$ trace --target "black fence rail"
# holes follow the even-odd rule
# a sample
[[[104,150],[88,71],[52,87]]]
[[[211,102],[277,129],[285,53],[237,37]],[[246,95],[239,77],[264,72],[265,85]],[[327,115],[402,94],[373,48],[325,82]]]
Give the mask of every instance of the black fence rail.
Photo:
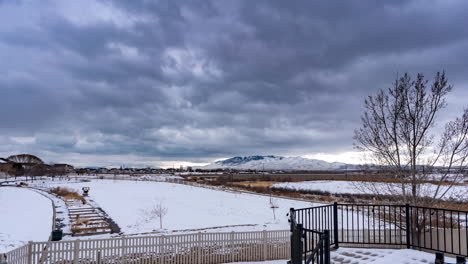
[[[335,222],[337,227],[335,231],[337,239],[340,243],[353,244],[364,244],[392,245],[396,246],[403,245],[407,245],[408,238],[406,230],[407,222],[407,207],[399,205],[382,205],[350,204],[333,204],[334,208],[337,212],[337,217],[331,220]]]
[[[330,234],[329,230],[318,231],[316,230],[306,228],[301,224],[297,224],[293,214],[290,219],[291,223],[291,229],[292,233],[291,238],[291,255],[292,259],[290,263],[322,264],[330,264]]]
[[[429,250],[468,257],[468,211],[453,210],[406,205],[380,205],[358,204],[341,204],[335,203],[330,205],[299,209],[291,209],[290,214],[291,229],[293,236],[298,234],[295,230],[301,229],[302,238],[301,253],[301,258],[304,262],[311,253],[310,248],[306,248],[307,243],[315,242],[318,240],[305,241],[304,234],[311,231],[322,234],[326,231],[329,235],[329,245],[337,248],[341,244],[345,244],[357,246],[385,245],[390,246]],[[292,256],[298,255],[298,247],[291,251]],[[298,240],[296,236],[291,238]],[[316,262],[321,264],[326,262]]]
[[[314,263],[321,264],[330,264],[330,235],[328,230],[324,230],[323,232],[307,229],[303,229],[303,234],[304,248],[303,257],[305,260],[306,264],[316,264]]]

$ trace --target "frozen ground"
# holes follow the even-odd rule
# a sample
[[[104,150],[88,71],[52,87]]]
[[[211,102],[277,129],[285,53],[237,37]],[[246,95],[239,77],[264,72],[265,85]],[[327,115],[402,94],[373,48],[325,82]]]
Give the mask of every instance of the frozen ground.
[[[398,184],[391,185],[384,183],[371,183],[373,184],[359,182],[345,181],[305,181],[301,182],[290,182],[276,183],[271,186],[274,187],[298,190],[321,191],[333,193],[347,193],[354,194],[375,193],[374,190],[382,194],[394,194],[399,188]],[[464,200],[468,199],[468,186],[454,186],[447,192],[446,199],[451,199]],[[426,194],[434,193],[438,185],[430,184],[420,184],[421,194]],[[440,186],[439,194],[443,192],[449,187],[447,186]]]
[[[82,187],[91,187],[90,195],[87,199],[97,207],[101,207],[120,227],[123,233],[127,235],[135,234],[164,233],[181,233],[210,231],[214,232],[237,231],[273,230],[284,230],[289,228],[287,213],[291,207],[300,208],[315,206],[319,204],[288,199],[272,198],[273,204],[278,207],[273,212],[270,201],[270,197],[261,195],[242,193],[234,191],[217,189],[211,189],[164,182],[94,179],[84,182],[79,178],[72,177],[65,180],[43,178],[27,184],[43,189],[46,189],[59,186],[69,188],[81,193]],[[159,219],[150,211],[160,203],[168,210],[167,215],[163,217],[163,229],[159,229]],[[367,219],[363,222],[354,215],[355,223],[367,225]],[[68,217],[63,215],[65,224],[69,222]],[[70,230],[66,225],[63,230]],[[58,211],[67,212],[63,208]],[[109,237],[109,235],[102,235],[101,237]]]
[[[205,231],[224,231],[283,230],[289,228],[286,215],[291,207],[299,208],[313,206],[318,204],[287,199],[273,198],[273,203],[278,207],[275,211],[275,217],[270,204],[270,198],[266,196],[210,189],[171,183],[111,180],[93,180],[89,182],[50,181],[43,183],[35,182],[44,187],[62,186],[81,192],[81,188],[85,186],[90,187],[90,193],[89,198],[106,211],[113,220],[117,222],[125,234],[143,233],[152,231],[161,232],[171,231],[176,232]],[[155,217],[151,218],[150,210],[160,203],[169,210],[163,220],[163,230],[159,230],[159,220]]]
[[[51,201],[40,194],[26,188],[4,187],[0,187],[0,252],[6,252],[27,243],[29,241],[47,241],[51,232],[53,211]]]
[[[345,248],[340,248],[337,250],[331,252],[331,257],[332,263],[339,264],[343,263],[364,264],[372,263],[373,264],[421,264],[434,263],[435,258],[435,254],[419,251],[407,249],[400,249],[396,250],[392,249],[367,249]],[[289,260],[275,260],[277,261],[255,262],[237,262],[237,264],[285,264]],[[449,263],[455,263],[455,259],[446,257],[445,260]]]

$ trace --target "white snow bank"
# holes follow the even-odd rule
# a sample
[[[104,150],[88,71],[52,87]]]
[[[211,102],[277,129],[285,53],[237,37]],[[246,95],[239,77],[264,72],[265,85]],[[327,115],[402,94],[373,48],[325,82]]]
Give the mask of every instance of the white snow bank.
[[[398,184],[376,183],[368,183],[348,181],[305,181],[301,182],[286,182],[273,184],[272,187],[283,188],[295,190],[310,191],[320,191],[334,193],[343,193],[358,194],[375,193],[376,190],[381,194],[397,194],[400,188]],[[444,199],[466,200],[468,198],[467,187],[466,185],[462,186],[458,185],[452,187],[447,193]],[[433,184],[419,184],[420,193],[424,196],[433,194],[438,186]],[[442,184],[439,188],[439,193],[443,193],[449,187]]]
[[[6,252],[25,244],[29,241],[47,241],[51,232],[53,211],[52,205],[50,200],[40,194],[26,188],[12,187],[2,187],[0,190],[0,252]]]

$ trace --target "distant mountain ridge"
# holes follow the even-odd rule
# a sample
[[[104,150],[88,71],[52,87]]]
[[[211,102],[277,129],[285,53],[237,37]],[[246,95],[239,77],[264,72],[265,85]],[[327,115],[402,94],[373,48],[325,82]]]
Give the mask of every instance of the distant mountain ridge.
[[[245,156],[243,157],[239,156],[215,162],[200,168],[205,169],[230,169],[249,170],[247,169],[256,170],[328,170],[341,170],[349,167],[350,169],[355,167],[355,165],[351,165],[339,162],[328,162],[321,160],[304,158],[302,157],[288,157],[268,155],[267,156],[257,155],[252,156]]]

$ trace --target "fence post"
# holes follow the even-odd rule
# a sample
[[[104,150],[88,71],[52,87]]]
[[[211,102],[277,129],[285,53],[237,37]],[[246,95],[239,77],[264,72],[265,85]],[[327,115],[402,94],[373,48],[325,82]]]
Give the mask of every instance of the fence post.
[[[73,264],[78,264],[79,254],[79,244],[80,240],[78,239],[74,241],[74,255]]]
[[[441,252],[436,252],[435,257],[435,264],[442,264],[446,263],[444,261],[444,254]]]
[[[466,264],[466,260],[465,256],[459,255],[456,257],[456,264]]]
[[[293,220],[294,216],[294,212],[295,210],[294,208],[290,208],[289,216],[290,228],[291,232],[293,232],[294,228],[294,224],[295,224]]]
[[[338,203],[336,202],[334,202],[333,207],[333,230],[335,249],[338,249],[339,247],[338,227]]]
[[[301,264],[302,262],[302,248],[303,250],[302,237],[303,230],[301,224],[298,224],[293,227],[292,226],[291,243],[291,264]]]
[[[324,255],[325,261],[324,259],[324,264],[329,264],[331,263],[330,252],[330,231],[328,230],[324,230]]]
[[[165,244],[166,242],[165,235],[162,235],[160,238],[160,242],[162,242],[158,245],[160,248],[160,253],[162,254],[162,258],[159,259],[160,260],[162,259],[162,263],[166,263],[166,244]]]
[[[411,248],[411,230],[410,213],[410,206],[408,203],[405,205],[406,217],[406,245],[408,249]]]
[[[125,236],[123,237],[122,238],[122,259],[126,260],[124,259],[128,258],[126,257],[127,253],[127,241]]]
[[[198,250],[197,254],[198,264],[202,264],[203,263],[202,258],[203,249],[202,242],[202,233],[200,232],[197,233]]]
[[[230,236],[230,240],[229,238],[230,243],[230,247],[233,248],[234,248],[235,240],[235,232],[233,231],[231,231]],[[233,262],[234,262],[234,257],[235,257],[233,253],[233,251],[231,251],[230,254],[230,261]]]
[[[263,244],[263,258],[262,260],[266,261],[267,259],[267,248],[268,244],[267,237],[267,231],[265,230],[263,230],[263,240],[262,238]]]
[[[28,243],[28,264],[32,264],[33,252],[33,243],[34,242],[30,241]]]

